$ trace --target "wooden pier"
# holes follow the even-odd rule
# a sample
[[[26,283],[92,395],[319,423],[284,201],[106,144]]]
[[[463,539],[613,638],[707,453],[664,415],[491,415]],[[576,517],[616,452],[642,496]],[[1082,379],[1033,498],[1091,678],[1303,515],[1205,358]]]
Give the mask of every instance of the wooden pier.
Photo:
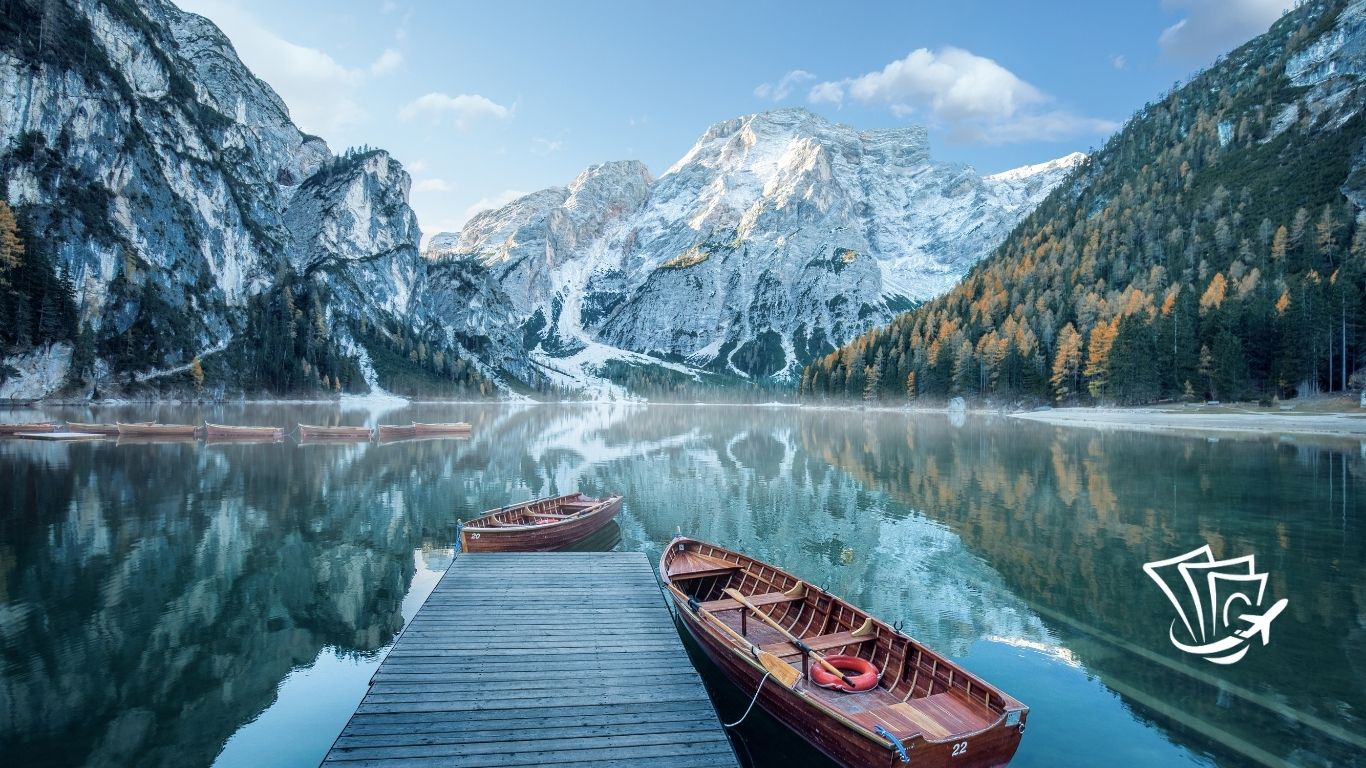
[[[500,768],[553,765],[668,768],[739,767],[732,747],[681,642],[648,560],[641,553],[459,553],[374,675],[369,690],[322,764],[336,767],[431,765]]]

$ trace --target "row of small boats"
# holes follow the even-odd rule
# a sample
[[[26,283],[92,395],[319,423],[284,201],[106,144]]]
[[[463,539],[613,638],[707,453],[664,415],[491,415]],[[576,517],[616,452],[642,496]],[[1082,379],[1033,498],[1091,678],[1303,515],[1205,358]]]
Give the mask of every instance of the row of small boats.
[[[892,625],[878,619],[845,600],[774,565],[724,547],[679,535],[668,544],[659,561],[659,576],[683,626],[718,669],[747,696],[793,732],[842,766],[993,767],[1006,765],[1018,748],[1030,710],[1021,702]],[[546,551],[574,544],[610,522],[621,509],[622,497],[591,498],[575,492],[494,509],[459,526],[461,551]]]
[[[206,422],[201,426],[190,424],[165,424],[153,422],[132,422],[98,423],[66,422],[65,427],[53,422],[0,424],[0,436],[44,435],[60,432],[74,437],[89,436],[176,439],[189,439],[271,441],[282,440],[286,431],[282,427],[225,425]],[[465,436],[471,433],[473,426],[466,422],[444,423],[413,423],[405,425],[380,425],[376,429],[360,426],[325,426],[298,424],[298,433],[301,440],[353,442],[369,441],[376,438],[383,441],[428,437]]]

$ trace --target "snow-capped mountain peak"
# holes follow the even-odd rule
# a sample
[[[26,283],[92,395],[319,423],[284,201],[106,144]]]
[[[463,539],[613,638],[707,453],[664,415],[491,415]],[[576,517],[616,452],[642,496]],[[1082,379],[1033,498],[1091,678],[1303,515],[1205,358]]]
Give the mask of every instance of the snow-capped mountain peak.
[[[655,180],[639,162],[604,163],[585,170],[568,187],[543,190],[472,218],[445,253],[478,257],[510,297],[532,357],[569,387],[579,385],[614,355],[635,364],[652,360],[664,367],[691,366],[743,378],[792,377],[806,361],[905,308],[947,290],[1051,190],[1083,156],[1077,155],[984,178],[967,166],[933,160],[926,130],[919,126],[861,131],[800,108],[768,111],[723,121],[709,127],[683,157]]]
[[[1080,164],[1089,156],[1081,152],[1074,152],[1062,157],[1042,163],[1027,165],[990,175],[985,178],[991,181],[1020,181],[1041,174],[1063,171],[1067,171]]]

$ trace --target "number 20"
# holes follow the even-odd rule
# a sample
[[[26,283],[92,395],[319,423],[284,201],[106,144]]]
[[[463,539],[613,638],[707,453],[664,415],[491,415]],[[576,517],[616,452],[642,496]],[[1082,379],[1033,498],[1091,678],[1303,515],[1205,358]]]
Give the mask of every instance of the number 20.
[[[968,742],[964,741],[953,744],[951,754],[951,756],[957,757],[966,754]]]

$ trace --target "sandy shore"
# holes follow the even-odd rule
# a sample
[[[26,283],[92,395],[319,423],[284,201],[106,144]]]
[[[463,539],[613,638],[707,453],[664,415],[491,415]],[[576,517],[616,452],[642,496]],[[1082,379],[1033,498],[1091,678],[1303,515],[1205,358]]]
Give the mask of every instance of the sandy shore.
[[[1202,413],[1199,409],[1176,410],[1134,408],[1056,408],[1047,410],[1013,413],[1010,417],[1058,425],[1115,429],[1246,433],[1278,435],[1304,434],[1366,439],[1366,410],[1359,414],[1341,413]]]

